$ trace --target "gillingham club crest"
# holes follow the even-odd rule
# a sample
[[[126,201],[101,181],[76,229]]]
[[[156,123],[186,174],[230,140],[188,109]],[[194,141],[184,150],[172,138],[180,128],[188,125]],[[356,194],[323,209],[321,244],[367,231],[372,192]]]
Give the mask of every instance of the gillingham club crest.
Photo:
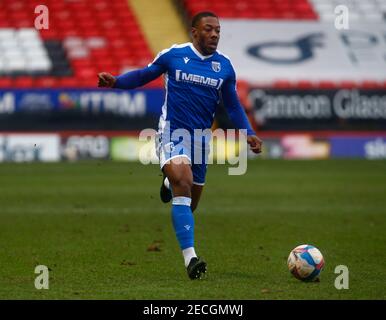
[[[221,66],[220,62],[212,61],[212,69],[216,72],[220,72],[221,68]]]

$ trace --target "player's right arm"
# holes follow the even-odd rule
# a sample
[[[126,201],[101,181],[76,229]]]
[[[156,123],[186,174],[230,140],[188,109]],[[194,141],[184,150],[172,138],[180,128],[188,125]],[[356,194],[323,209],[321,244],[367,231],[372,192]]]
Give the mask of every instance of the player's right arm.
[[[133,89],[144,85],[154,80],[164,73],[164,69],[156,65],[152,64],[152,65],[144,68],[128,72],[119,76],[115,77],[109,73],[105,72],[99,73],[98,76],[99,80],[98,87],[114,88],[123,89]]]
[[[102,72],[98,74],[99,81],[98,82],[98,87],[112,88],[125,89],[133,89],[144,85],[154,80],[167,71],[167,50],[160,52],[151,64],[144,68],[131,71],[116,77],[106,72]]]

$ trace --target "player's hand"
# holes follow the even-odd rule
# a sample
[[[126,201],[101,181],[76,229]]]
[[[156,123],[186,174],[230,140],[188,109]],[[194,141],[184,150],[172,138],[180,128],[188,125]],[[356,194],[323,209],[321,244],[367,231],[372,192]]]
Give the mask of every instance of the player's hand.
[[[98,87],[110,88],[114,87],[115,81],[116,83],[116,78],[112,75],[110,73],[104,72],[102,72],[98,74]]]
[[[257,153],[257,154],[262,152],[262,144],[263,144],[262,140],[255,135],[250,135],[248,136],[247,137],[247,142],[250,146],[251,150],[255,153]]]

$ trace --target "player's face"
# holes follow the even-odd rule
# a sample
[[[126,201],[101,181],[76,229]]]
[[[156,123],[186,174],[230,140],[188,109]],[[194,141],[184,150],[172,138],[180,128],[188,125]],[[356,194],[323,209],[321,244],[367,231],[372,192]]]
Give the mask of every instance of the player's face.
[[[200,21],[197,27],[192,29],[193,38],[196,40],[202,52],[206,55],[212,54],[216,51],[220,37],[220,25],[218,19],[215,17],[203,17]]]

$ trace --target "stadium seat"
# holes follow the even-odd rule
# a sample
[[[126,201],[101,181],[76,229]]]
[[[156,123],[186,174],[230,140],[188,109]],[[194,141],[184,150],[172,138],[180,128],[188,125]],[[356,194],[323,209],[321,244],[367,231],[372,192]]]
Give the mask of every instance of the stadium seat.
[[[345,81],[341,81],[339,84],[339,87],[342,88],[349,89],[358,87],[358,83],[356,81],[346,80]]]
[[[3,88],[10,88],[12,85],[12,79],[8,77],[0,77],[0,87]],[[1,65],[1,59],[0,61],[0,67]]]
[[[359,86],[364,89],[382,89],[383,87],[383,83],[379,81],[369,80],[363,80],[360,84]]]
[[[317,87],[315,86],[317,85],[313,82],[308,80],[300,80],[295,83],[295,87],[299,89],[309,89]]]
[[[34,78],[30,77],[16,77],[13,82],[13,86],[20,88],[26,88],[33,87],[34,85]]]
[[[287,80],[283,79],[284,80],[278,80],[273,83],[273,87],[277,89],[289,89],[293,87],[294,85],[295,84]]]
[[[335,88],[337,84],[333,81],[325,80],[323,81],[319,81],[318,84],[318,88],[323,89],[331,89]]]
[[[52,64],[48,57],[44,56],[37,56],[39,57],[34,57],[26,61],[27,65],[26,64],[26,69],[32,73],[41,71],[45,71],[47,72],[52,68]]]

